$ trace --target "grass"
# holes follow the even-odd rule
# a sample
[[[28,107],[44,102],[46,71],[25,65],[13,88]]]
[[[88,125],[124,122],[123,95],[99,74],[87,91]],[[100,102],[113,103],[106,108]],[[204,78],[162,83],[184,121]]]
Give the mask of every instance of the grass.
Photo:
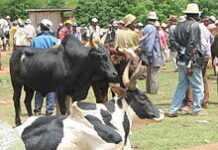
[[[207,110],[209,114],[206,116],[180,116],[176,118],[165,118],[165,120],[160,123],[145,125],[139,128],[134,129],[131,135],[131,141],[134,146],[141,150],[177,150],[198,145],[218,142],[218,121],[217,117],[218,111],[218,104],[216,88],[216,80],[209,80],[210,96],[210,102],[209,107]],[[168,109],[177,84],[177,73],[173,72],[173,66],[169,62],[161,71],[159,75],[160,87],[159,93],[156,95],[148,95],[153,103],[167,112]],[[10,78],[8,74],[0,74],[0,119],[14,126],[14,111],[12,97],[12,88],[10,82]],[[3,59],[3,63],[4,67],[8,67],[8,61],[10,54],[7,53]],[[143,90],[145,89],[145,82],[141,80],[138,84],[139,88]],[[88,97],[88,101],[94,101],[94,96],[92,91],[90,90]],[[26,114],[26,110],[22,109],[24,114]],[[210,75],[212,74],[211,69],[208,74]]]

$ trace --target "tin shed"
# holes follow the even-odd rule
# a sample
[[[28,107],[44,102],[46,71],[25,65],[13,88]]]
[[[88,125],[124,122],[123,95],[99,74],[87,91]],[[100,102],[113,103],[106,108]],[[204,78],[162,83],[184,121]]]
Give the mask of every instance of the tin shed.
[[[53,29],[56,30],[57,30],[59,23],[64,21],[65,17],[64,19],[64,13],[69,12],[67,13],[71,13],[73,14],[73,9],[29,9],[25,11],[29,12],[28,13],[29,18],[31,19],[32,23],[35,26],[33,27],[37,27],[41,20],[44,19],[48,19],[52,21],[53,25]]]

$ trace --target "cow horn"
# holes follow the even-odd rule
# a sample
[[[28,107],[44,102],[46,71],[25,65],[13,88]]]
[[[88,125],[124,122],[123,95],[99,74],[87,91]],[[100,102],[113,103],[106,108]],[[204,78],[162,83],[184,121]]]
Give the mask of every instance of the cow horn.
[[[122,79],[123,81],[124,86],[127,87],[128,87],[128,89],[132,90],[136,89],[136,81],[137,77],[141,74],[141,69],[142,61],[139,62],[135,70],[131,76],[129,80],[129,72],[130,64],[131,62],[129,61],[124,71]]]
[[[132,80],[137,79],[137,78],[142,72],[141,73],[142,69],[141,71],[142,61],[140,61],[137,65],[135,70],[133,74],[131,76],[130,80]]]
[[[136,69],[135,70],[131,76],[130,78],[130,82],[128,88],[128,89],[133,90],[137,89],[136,88],[137,81],[136,83],[136,81],[138,77],[141,73],[141,69],[142,61],[140,61],[137,65]]]
[[[129,61],[123,73],[122,80],[125,87],[129,87],[128,86],[130,82],[129,75],[129,71],[130,63],[132,62]]]

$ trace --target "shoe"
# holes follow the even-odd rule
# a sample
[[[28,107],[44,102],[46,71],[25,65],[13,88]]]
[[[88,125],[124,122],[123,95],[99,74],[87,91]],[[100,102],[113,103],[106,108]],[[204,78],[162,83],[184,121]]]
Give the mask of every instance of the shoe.
[[[202,106],[203,108],[207,109],[208,107],[208,103],[206,102],[207,103],[203,103]]]
[[[53,112],[46,112],[46,116],[52,116],[53,114]]]
[[[177,113],[173,113],[169,112],[165,114],[167,117],[173,118],[174,117],[178,117],[178,114]]]
[[[202,110],[197,112],[192,112],[192,114],[190,115],[195,116],[204,116],[208,115],[208,112],[204,111],[206,110]]]
[[[192,109],[188,106],[185,106],[181,108],[181,112],[179,112],[183,115],[187,115],[192,113]]]
[[[40,116],[41,114],[41,112],[34,112],[35,116]]]

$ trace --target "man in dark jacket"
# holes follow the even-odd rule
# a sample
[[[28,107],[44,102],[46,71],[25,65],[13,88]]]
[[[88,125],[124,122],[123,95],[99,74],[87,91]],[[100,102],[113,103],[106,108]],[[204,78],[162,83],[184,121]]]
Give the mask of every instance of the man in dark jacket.
[[[177,60],[179,77],[179,81],[177,87],[170,109],[169,113],[167,115],[170,117],[177,117],[177,112],[181,107],[189,85],[192,89],[193,93],[193,102],[192,115],[199,115],[201,111],[201,105],[204,95],[204,90],[202,74],[202,68],[204,61],[205,55],[202,51],[201,46],[201,36],[200,27],[198,22],[200,14],[199,8],[197,4],[192,3],[188,4],[186,10],[183,12],[187,15],[186,21],[179,23],[176,27],[174,34],[175,38],[171,38],[170,41],[172,45],[178,52]]]

